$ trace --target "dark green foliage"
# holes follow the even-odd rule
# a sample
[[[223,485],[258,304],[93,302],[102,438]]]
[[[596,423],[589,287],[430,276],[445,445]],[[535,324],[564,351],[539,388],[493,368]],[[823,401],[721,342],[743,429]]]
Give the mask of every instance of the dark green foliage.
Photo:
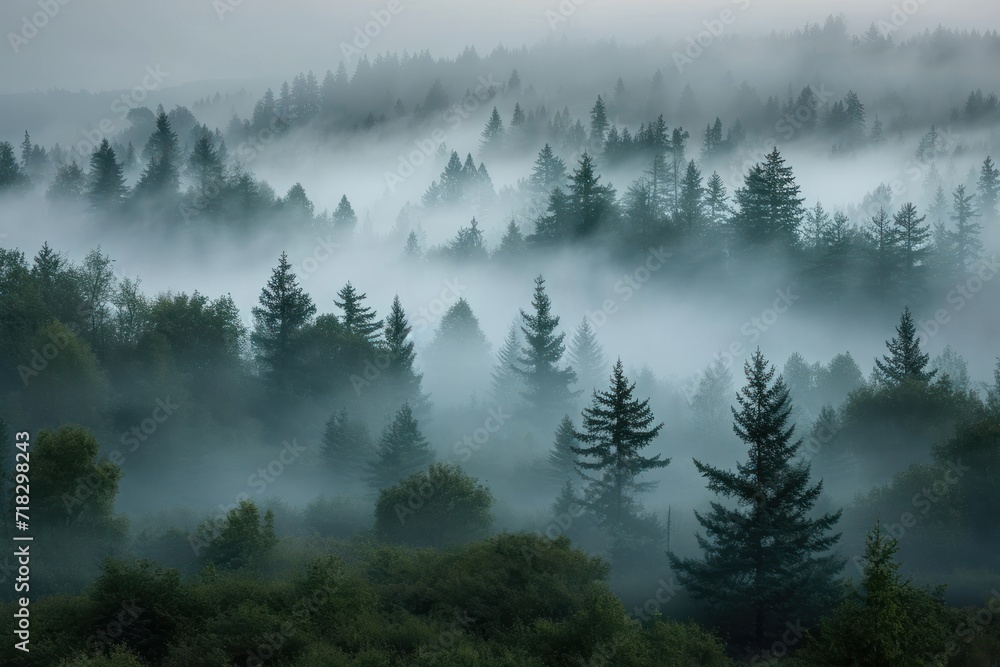
[[[565,350],[565,334],[556,332],[560,319],[551,313],[551,302],[545,290],[545,279],[539,275],[535,281],[535,290],[532,304],[534,313],[530,314],[521,309],[522,326],[521,330],[525,338],[525,345],[522,349],[519,371],[527,387],[522,395],[536,416],[557,414],[568,407],[574,393],[568,388],[576,381],[576,375],[572,368],[562,368],[560,364]]]
[[[898,547],[897,540],[889,537],[878,523],[867,535],[864,557],[861,562],[862,576],[859,588],[851,587],[845,599],[829,618],[824,619],[817,634],[795,658],[802,664],[829,667],[850,667],[863,664],[897,667],[938,664],[935,660],[944,655],[953,631],[955,615],[948,610],[943,601],[943,587],[933,591],[921,590],[899,575],[901,564],[895,560]]]
[[[569,207],[574,219],[574,224],[571,238],[585,238],[596,232],[605,224],[609,223],[615,214],[616,205],[614,188],[610,184],[600,185],[601,176],[597,175],[594,160],[588,153],[584,153],[577,167],[569,177],[568,196]]]
[[[135,191],[136,196],[144,199],[171,197],[176,194],[179,184],[179,145],[177,136],[172,129],[166,113],[161,110],[156,119],[156,127],[143,149],[143,157],[148,160],[147,165],[137,181]]]
[[[108,212],[113,211],[123,203],[127,191],[122,167],[108,141],[105,138],[91,156],[86,194],[91,210]]]
[[[411,328],[398,296],[395,296],[389,315],[385,321],[382,343],[386,357],[379,384],[388,405],[394,410],[403,403],[408,403],[414,406],[424,406],[428,400],[421,390],[422,374],[417,372],[414,365],[416,360],[415,345],[411,338]]]
[[[536,195],[545,195],[550,193],[556,188],[560,188],[565,185],[566,165],[562,158],[557,157],[549,144],[545,144],[536,161],[531,175],[529,179],[529,186]]]
[[[389,487],[429,466],[434,460],[434,452],[420,430],[411,408],[408,404],[404,404],[399,410],[390,424],[385,427],[378,443],[374,458],[369,466],[369,484],[376,489],[383,489]]]
[[[68,203],[77,203],[83,200],[86,188],[86,176],[74,159],[69,163],[58,168],[54,180],[46,192],[46,196],[50,201]]]
[[[339,300],[335,300],[335,304],[342,312],[340,322],[347,334],[355,337],[371,345],[378,344],[380,332],[383,326],[383,322],[376,319],[377,315],[374,309],[364,305],[367,295],[358,293],[349,281],[337,294]]]
[[[695,514],[706,534],[697,537],[703,555],[701,559],[681,558],[669,553],[671,564],[682,584],[695,596],[721,612],[735,635],[762,650],[767,641],[779,635],[790,617],[809,623],[837,597],[833,579],[843,566],[843,561],[829,552],[841,535],[829,533],[840,517],[841,512],[810,516],[822,491],[822,482],[811,486],[809,464],[796,462],[802,440],[793,440],[794,426],[788,422],[792,407],[784,381],[757,351],[744,367],[748,383],[737,396],[739,410],[733,408],[735,434],[750,447],[747,460],[739,464],[735,472],[718,469],[695,460],[696,467],[707,480],[708,489],[734,505],[712,502],[710,512]]]
[[[883,383],[897,386],[906,381],[912,381],[924,383],[931,382],[937,371],[925,370],[929,362],[929,355],[921,352],[920,343],[910,311],[907,306],[901,315],[900,324],[896,327],[897,337],[885,342],[890,354],[875,362],[875,373],[878,380]]]
[[[251,335],[251,341],[260,371],[273,389],[278,392],[291,390],[294,378],[298,370],[304,332],[315,314],[316,308],[308,294],[300,287],[285,254],[281,254],[278,266],[272,272],[271,278],[263,289],[259,300],[260,306],[253,308],[254,329]]]
[[[432,464],[428,470],[408,477],[392,487],[380,491],[375,507],[375,533],[381,540],[418,547],[446,548],[482,537],[492,526],[493,518],[491,511],[494,499],[489,489],[464,473],[457,464]]]
[[[322,452],[327,464],[336,478],[342,481],[353,483],[360,481],[368,463],[373,458],[374,448],[366,426],[361,422],[351,419],[346,409],[342,409],[331,417],[327,423],[322,439]]]
[[[668,466],[670,461],[660,454],[650,457],[643,456],[641,452],[655,440],[664,424],[654,425],[654,417],[647,401],[633,398],[635,383],[629,383],[624,374],[620,358],[613,368],[608,391],[594,391],[592,405],[583,411],[582,429],[574,433],[581,446],[571,446],[570,450],[579,457],[578,468],[588,484],[585,494],[585,502],[601,526],[608,532],[618,545],[628,537],[626,526],[641,513],[637,495],[653,489],[656,484],[638,480],[643,473]]]
[[[248,500],[243,500],[222,519],[211,519],[199,526],[194,540],[205,549],[201,554],[205,561],[221,569],[232,570],[259,567],[277,543],[274,528],[274,515],[272,510],[268,509],[262,520],[256,504]]]
[[[736,191],[735,200],[738,210],[734,217],[733,223],[741,239],[751,247],[775,243],[783,247],[792,247],[798,243],[798,231],[804,212],[802,204],[803,199],[799,197],[800,188],[795,181],[791,167],[785,165],[785,160],[775,147],[766,157],[764,162],[754,165],[746,176],[744,186]]]

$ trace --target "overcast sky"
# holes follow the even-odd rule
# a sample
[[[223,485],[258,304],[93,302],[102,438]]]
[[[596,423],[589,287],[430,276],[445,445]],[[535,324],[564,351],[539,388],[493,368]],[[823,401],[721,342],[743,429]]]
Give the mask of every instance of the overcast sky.
[[[170,73],[170,85],[209,80],[268,77],[279,81],[299,71],[333,69],[342,58],[341,43],[353,41],[356,29],[372,19],[371,14],[398,2],[399,11],[366,49],[370,55],[386,50],[430,48],[434,56],[451,56],[469,42],[485,53],[500,42],[510,45],[532,44],[564,32],[577,37],[614,37],[621,42],[643,41],[656,36],[684,37],[702,29],[702,22],[718,19],[722,10],[731,10],[736,19],[725,29],[732,33],[755,33],[777,29],[793,29],[843,11],[851,31],[861,32],[871,21],[891,20],[894,5],[903,0],[876,2],[869,0],[717,0],[710,2],[647,0],[350,0],[282,0],[173,0],[169,3],[146,0],[4,0],[0,5],[0,22],[5,42],[0,48],[0,93],[61,88],[72,90],[112,90],[132,87],[140,80],[146,66],[160,66]],[[934,25],[980,28],[997,14],[996,0],[907,0],[918,9],[895,34],[905,36]]]

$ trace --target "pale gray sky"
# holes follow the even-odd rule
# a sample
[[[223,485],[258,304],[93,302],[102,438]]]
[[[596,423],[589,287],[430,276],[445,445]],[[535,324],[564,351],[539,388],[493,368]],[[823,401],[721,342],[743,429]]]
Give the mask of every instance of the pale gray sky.
[[[167,3],[144,0],[5,0],[0,6],[0,93],[57,88],[120,89],[137,85],[146,66],[159,64],[170,73],[170,86],[204,80],[258,77],[281,79],[310,67],[318,72],[335,67],[342,57],[341,43],[353,41],[355,32],[380,11],[391,18],[366,49],[371,54],[392,49],[431,49],[434,56],[450,56],[470,42],[483,52],[502,42],[508,45],[532,44],[564,32],[576,37],[614,37],[624,43],[660,36],[677,38],[696,33],[728,9],[736,19],[725,29],[732,33],[761,33],[773,29],[788,30],[844,12],[851,30],[860,33],[871,21],[892,21],[895,4],[916,10],[901,22],[900,37],[937,26],[995,29],[998,12],[995,0],[882,0],[838,0],[714,0],[710,2],[647,0],[373,0],[329,2],[325,0],[177,0]],[[387,13],[394,2],[397,15]]]

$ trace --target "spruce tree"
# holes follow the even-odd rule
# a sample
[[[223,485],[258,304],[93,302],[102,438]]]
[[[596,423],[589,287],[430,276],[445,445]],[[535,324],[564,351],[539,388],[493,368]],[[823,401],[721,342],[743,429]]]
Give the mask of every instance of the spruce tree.
[[[382,489],[390,487],[403,479],[417,473],[431,465],[435,459],[434,452],[422,433],[409,405],[405,403],[397,412],[393,420],[383,431],[377,446],[374,459],[368,467],[368,482],[374,489]]]
[[[291,390],[292,380],[298,370],[303,333],[317,311],[310,296],[300,287],[287,259],[287,254],[283,252],[267,284],[262,290],[259,300],[260,305],[252,310],[254,325],[251,340],[259,370],[273,390],[280,392]]]
[[[717,432],[722,431],[730,416],[731,396],[733,381],[733,375],[727,363],[720,357],[707,367],[702,373],[691,399],[692,419],[693,423],[698,430],[704,432]]]
[[[864,231],[869,251],[872,275],[872,284],[877,295],[881,300],[890,292],[899,273],[900,259],[900,249],[899,232],[894,226],[891,218],[884,208],[880,208],[878,212],[870,219]]]
[[[127,191],[123,174],[123,168],[119,163],[113,150],[105,138],[91,156],[86,196],[92,210],[109,212],[115,210],[124,200]]]
[[[569,360],[571,368],[576,372],[579,386],[584,394],[588,394],[602,384],[606,375],[608,362],[603,349],[597,340],[596,334],[588,319],[584,318],[576,330],[569,346]]]
[[[366,466],[373,456],[373,444],[367,429],[363,423],[352,420],[346,409],[342,409],[328,420],[322,438],[322,451],[325,462],[337,478],[346,481],[359,481],[366,470]]]
[[[353,235],[358,222],[357,216],[351,204],[344,194],[332,216],[332,221],[335,231],[340,238],[351,238]]]
[[[921,352],[920,344],[910,310],[907,306],[901,315],[900,324],[896,327],[897,337],[885,342],[890,355],[875,360],[876,377],[880,382],[894,386],[910,380],[928,384],[934,377],[937,371],[926,370],[929,360],[929,355]]]
[[[14,147],[8,142],[4,141],[0,143],[0,192],[15,190],[20,188],[27,184],[27,178],[20,166],[14,151]]]
[[[570,208],[575,221],[574,232],[577,237],[584,238],[598,231],[602,223],[606,223],[613,214],[615,205],[615,190],[610,184],[600,185],[601,176],[597,175],[593,158],[586,151],[581,158],[577,168],[570,176],[569,192],[568,196]]]
[[[552,246],[571,237],[575,220],[569,197],[560,186],[552,190],[548,200],[546,215],[536,221],[535,231],[526,238],[527,242],[533,246]]]
[[[929,251],[930,227],[925,224],[926,216],[919,216],[916,208],[913,204],[908,202],[903,205],[900,210],[893,218],[898,240],[900,267],[905,284],[912,291],[916,291],[921,287],[920,280],[923,273]]]
[[[599,148],[603,146],[605,138],[609,125],[606,112],[606,108],[602,98],[599,94],[594,106],[591,111],[590,136],[591,144]]]
[[[979,212],[989,222],[995,221],[1000,213],[997,206],[1000,201],[1000,171],[993,162],[990,156],[987,156],[981,168],[978,183],[977,200]]]
[[[548,419],[565,411],[575,394],[568,388],[577,380],[573,368],[562,368],[560,364],[565,351],[565,333],[556,333],[560,318],[551,314],[551,302],[545,290],[545,279],[539,275],[535,281],[532,315],[520,310],[523,323],[521,330],[526,340],[519,361],[521,367],[517,370],[524,380],[526,388],[522,395],[537,419]]]
[[[529,187],[534,193],[543,195],[551,193],[553,189],[564,185],[567,167],[564,161],[555,155],[551,146],[547,142],[539,153],[528,181]]]
[[[80,201],[85,196],[86,176],[75,160],[69,163],[58,167],[55,177],[46,194],[48,200],[68,203]]]
[[[959,263],[963,267],[979,259],[983,250],[983,245],[981,237],[982,225],[975,219],[981,215],[976,209],[973,202],[975,197],[972,193],[966,195],[966,189],[964,185],[959,185],[953,194],[953,211],[951,219],[955,224],[954,234],[953,238]]]
[[[394,299],[384,327],[383,345],[387,360],[387,365],[381,372],[386,381],[383,388],[393,409],[406,402],[419,410],[426,404],[427,398],[421,392],[422,375],[415,370],[415,345],[410,336],[412,330],[397,294]]]
[[[588,483],[585,495],[586,503],[598,524],[604,528],[616,542],[626,537],[622,530],[638,512],[638,495],[654,488],[656,483],[638,480],[644,472],[665,467],[671,462],[660,454],[652,457],[643,457],[642,452],[659,434],[664,424],[654,425],[654,418],[647,399],[641,401],[633,397],[636,383],[630,383],[624,374],[620,358],[612,370],[610,388],[606,391],[594,391],[591,407],[583,411],[582,430],[574,433],[581,444],[570,449],[580,459],[578,466],[581,475]]]
[[[490,118],[482,134],[480,149],[481,154],[485,154],[495,150],[502,145],[504,137],[504,125],[501,117],[496,107],[494,107]]]
[[[704,232],[703,225],[704,217],[703,202],[704,188],[702,184],[702,175],[692,159],[688,164],[682,181],[675,222],[685,233],[690,240],[699,236]]]
[[[135,192],[137,197],[154,198],[170,197],[176,194],[179,184],[178,152],[179,146],[177,135],[172,130],[166,113],[161,111],[156,119],[156,128],[144,147],[143,155],[149,161],[136,184]]]
[[[461,201],[464,195],[467,180],[463,170],[461,159],[456,151],[452,151],[448,162],[440,179],[440,199],[443,204],[455,204]]]
[[[549,464],[553,480],[559,483],[571,482],[576,476],[579,461],[574,451],[580,444],[576,437],[575,428],[571,418],[566,414],[561,421],[556,431],[552,450],[549,455]]]
[[[376,319],[377,315],[374,309],[363,305],[368,295],[358,293],[349,281],[337,294],[339,300],[335,300],[335,305],[342,310],[341,323],[347,333],[360,339],[371,345],[377,345],[383,321]]]
[[[499,245],[492,255],[493,259],[512,260],[522,256],[526,248],[526,240],[522,233],[520,228],[512,218],[508,224],[502,237]]]
[[[809,518],[822,490],[822,482],[810,486],[809,464],[796,461],[802,440],[793,440],[795,425],[788,422],[792,408],[783,378],[774,379],[775,371],[758,350],[744,366],[748,383],[737,396],[740,409],[732,408],[735,434],[750,447],[747,461],[738,465],[736,471],[718,469],[695,460],[695,465],[707,481],[707,489],[732,502],[728,506],[714,501],[708,514],[694,513],[706,534],[696,536],[703,555],[700,559],[681,558],[669,553],[670,563],[680,582],[695,596],[721,611],[733,626],[736,636],[745,633],[759,650],[783,630],[790,617],[808,623],[837,597],[834,577],[845,562],[829,552],[841,535],[829,533],[840,519],[841,511]]]
[[[518,372],[522,340],[518,323],[514,322],[510,326],[503,344],[499,350],[491,375],[492,384],[491,391],[491,396],[494,402],[500,407],[511,411],[521,402],[524,389],[523,379]]]
[[[704,211],[709,227],[714,230],[720,230],[727,223],[731,210],[728,204],[729,197],[721,177],[717,172],[713,172],[706,184],[705,189]]]
[[[803,215],[803,199],[799,197],[800,189],[796,183],[791,168],[786,165],[778,150],[774,148],[766,157],[764,162],[753,166],[745,178],[744,186],[736,191],[735,200],[738,210],[734,218],[735,229],[745,243],[754,246],[776,243],[784,247],[792,247],[798,243],[798,231]]]

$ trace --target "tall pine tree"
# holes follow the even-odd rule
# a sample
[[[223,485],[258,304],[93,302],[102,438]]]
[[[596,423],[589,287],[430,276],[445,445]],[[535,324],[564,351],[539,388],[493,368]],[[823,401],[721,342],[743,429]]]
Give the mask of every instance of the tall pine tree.
[[[907,381],[930,382],[937,372],[925,370],[930,360],[929,355],[921,352],[920,344],[910,310],[906,307],[901,316],[900,323],[896,329],[897,337],[885,342],[890,354],[875,362],[875,377],[882,383],[894,386]]]
[[[521,329],[526,341],[520,359],[521,368],[517,370],[524,380],[526,388],[522,395],[536,418],[545,421],[565,412],[575,394],[569,388],[577,380],[573,368],[562,368],[561,361],[565,351],[565,333],[556,333],[560,319],[551,313],[551,302],[545,290],[545,279],[539,275],[535,281],[535,291],[532,303],[533,314],[520,310],[523,324]]]
[[[758,350],[744,366],[748,383],[737,396],[740,410],[733,409],[735,434],[749,446],[748,460],[738,465],[736,471],[718,469],[695,460],[696,467],[707,480],[708,489],[733,503],[713,502],[708,514],[694,513],[706,534],[696,536],[703,555],[699,560],[668,555],[679,581],[695,596],[719,610],[732,625],[733,634],[751,639],[758,650],[785,629],[789,618],[809,623],[838,596],[834,578],[845,562],[829,552],[841,535],[829,533],[840,519],[841,512],[810,516],[822,490],[822,481],[811,486],[809,464],[797,461],[802,440],[793,440],[795,426],[788,421],[792,408],[783,378],[774,379],[775,372]]]

